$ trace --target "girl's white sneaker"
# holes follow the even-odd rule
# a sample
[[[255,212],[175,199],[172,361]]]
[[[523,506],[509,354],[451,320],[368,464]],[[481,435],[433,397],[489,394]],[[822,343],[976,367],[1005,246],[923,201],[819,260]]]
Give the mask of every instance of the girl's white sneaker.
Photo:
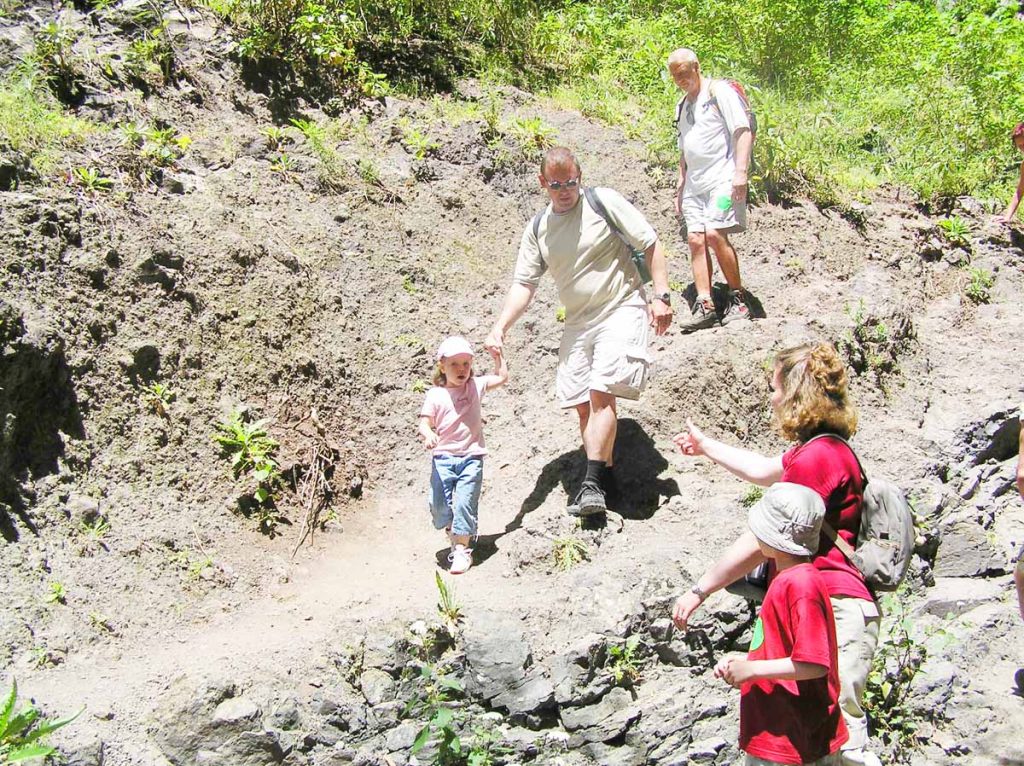
[[[470,569],[472,565],[472,549],[466,547],[462,545],[455,545],[454,549],[449,555],[450,568],[449,572],[454,575],[464,573]]]

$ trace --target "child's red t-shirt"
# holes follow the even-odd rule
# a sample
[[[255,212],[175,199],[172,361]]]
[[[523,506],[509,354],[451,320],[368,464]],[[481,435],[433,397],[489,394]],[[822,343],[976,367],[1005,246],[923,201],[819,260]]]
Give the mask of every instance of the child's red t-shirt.
[[[838,750],[848,737],[838,701],[839,687],[836,637],[833,613],[823,578],[811,564],[805,563],[783,570],[772,579],[760,611],[748,656],[749,660],[779,659],[789,657],[794,661],[817,664],[829,668],[825,676],[805,681],[766,680],[744,683],[741,689],[740,748],[752,756],[787,764],[801,764],[814,761]]]

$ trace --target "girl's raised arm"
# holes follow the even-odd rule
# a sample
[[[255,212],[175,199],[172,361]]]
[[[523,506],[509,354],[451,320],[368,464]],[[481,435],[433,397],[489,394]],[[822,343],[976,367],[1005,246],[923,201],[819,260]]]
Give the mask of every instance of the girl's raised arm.
[[[506,384],[509,376],[508,372],[507,363],[501,349],[491,348],[489,351],[495,363],[495,367],[492,378],[487,381],[485,390],[489,391],[502,386]]]

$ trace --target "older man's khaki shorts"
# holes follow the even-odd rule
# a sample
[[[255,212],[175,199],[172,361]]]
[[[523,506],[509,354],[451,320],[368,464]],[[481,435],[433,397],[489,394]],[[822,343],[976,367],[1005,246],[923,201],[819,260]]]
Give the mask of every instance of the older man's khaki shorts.
[[[566,328],[560,345],[556,389],[560,406],[567,408],[589,401],[591,391],[598,391],[627,399],[637,400],[647,383],[650,361],[647,351],[649,328],[646,306],[624,306],[617,309],[601,322],[588,328],[577,330]]]
[[[685,233],[704,233],[709,230],[716,230],[726,234],[742,232],[747,229],[747,211],[745,202],[736,203],[732,198],[732,183],[730,179],[709,192],[701,194],[685,188],[681,202]]]

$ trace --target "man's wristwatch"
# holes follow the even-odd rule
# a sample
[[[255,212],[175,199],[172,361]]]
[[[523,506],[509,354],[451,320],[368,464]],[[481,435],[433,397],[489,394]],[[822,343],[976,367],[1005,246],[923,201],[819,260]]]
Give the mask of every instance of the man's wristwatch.
[[[709,594],[698,586],[695,582],[690,589],[690,592],[696,594],[700,598],[702,602],[706,600]]]
[[[665,293],[655,294],[653,297],[654,300],[659,300],[667,305],[671,306],[671,293],[667,292],[663,292]]]

